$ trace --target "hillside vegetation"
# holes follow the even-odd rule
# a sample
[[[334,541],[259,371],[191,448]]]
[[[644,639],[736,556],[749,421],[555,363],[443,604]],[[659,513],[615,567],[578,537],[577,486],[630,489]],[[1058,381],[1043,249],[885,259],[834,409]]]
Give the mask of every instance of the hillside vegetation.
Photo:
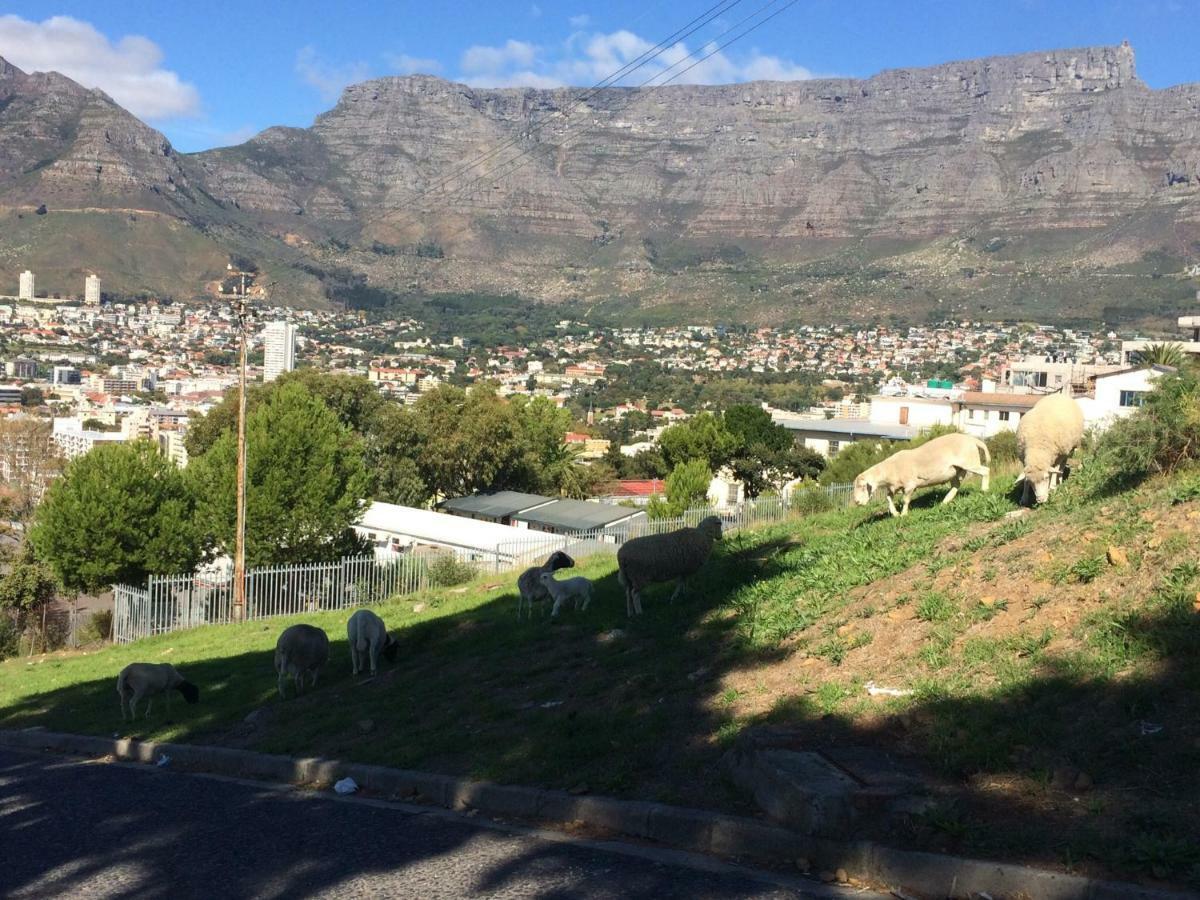
[[[281,703],[276,696],[271,649],[286,620],[204,628],[91,652],[12,660],[0,665],[0,725],[122,734],[114,687],[116,673],[131,660],[171,661],[202,687],[200,706],[175,705],[171,722],[159,711],[132,732],[144,737],[230,744],[276,752],[312,754],[751,813],[753,809],[727,780],[720,757],[746,730],[766,726],[797,728],[806,743],[873,746],[892,752],[932,780],[941,796],[935,810],[879,837],[898,844],[1181,881],[1197,879],[1200,830],[1194,815],[1194,774],[1200,761],[1199,666],[1194,650],[1200,638],[1200,476],[1190,469],[1121,491],[1098,488],[1085,469],[1041,509],[1015,517],[1011,476],[994,479],[991,494],[969,489],[944,508],[937,488],[919,497],[907,519],[890,519],[877,506],[816,514],[788,525],[729,537],[684,601],[667,606],[668,587],[649,592],[643,619],[627,621],[611,557],[590,559],[579,571],[597,580],[597,599],[586,613],[518,622],[512,575],[382,605],[379,611],[401,640],[401,660],[374,679],[353,681],[344,636],[346,612],[305,615],[334,637],[331,663],[313,692]],[[915,692],[900,698],[871,697],[864,688],[869,681]]]

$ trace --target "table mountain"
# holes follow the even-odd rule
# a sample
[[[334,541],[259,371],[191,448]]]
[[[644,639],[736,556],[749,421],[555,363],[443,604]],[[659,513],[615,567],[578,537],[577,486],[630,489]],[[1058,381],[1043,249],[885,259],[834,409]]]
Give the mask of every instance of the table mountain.
[[[294,299],[378,299],[355,285],[402,293],[503,292],[549,301],[576,300],[642,316],[757,319],[954,315],[1130,319],[1173,315],[1193,290],[1183,273],[1200,255],[1200,84],[1153,91],[1137,78],[1133,50],[1126,45],[1035,53],[884,72],[870,78],[601,90],[477,89],[426,76],[384,78],[354,85],[308,129],[272,127],[242,145],[185,156],[103,96],[57,75],[26,75],[0,64],[0,205],[24,212],[45,203],[43,220],[146,215],[155,246],[205,259],[157,285],[135,252],[112,277],[141,278],[147,288],[194,291],[226,251],[254,257]],[[102,268],[75,253],[71,260],[39,258],[39,284],[77,266]],[[0,277],[26,266],[0,241]],[[104,228],[95,226],[87,249],[108,255]]]

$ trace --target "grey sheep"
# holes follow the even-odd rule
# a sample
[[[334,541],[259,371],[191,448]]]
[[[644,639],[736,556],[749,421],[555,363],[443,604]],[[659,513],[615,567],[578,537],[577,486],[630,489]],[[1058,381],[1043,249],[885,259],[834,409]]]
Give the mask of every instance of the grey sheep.
[[[148,718],[155,695],[164,695],[169,716],[171,691],[178,690],[188,704],[196,704],[200,698],[197,686],[186,680],[172,664],[131,663],[120,671],[117,682],[117,691],[119,695],[122,718],[125,721],[127,705],[131,719],[136,719],[136,706],[142,698],[148,699],[144,716]]]
[[[379,658],[381,654],[390,662],[394,662],[398,654],[399,644],[388,632],[382,619],[372,611],[365,609],[358,609],[350,618],[347,624],[347,636],[351,654],[353,675],[357,675],[369,661],[371,676],[376,674]]]
[[[310,686],[315,686],[319,671],[329,659],[329,638],[322,629],[306,624],[297,624],[284,629],[277,642],[274,658],[274,663],[278,676],[277,686],[281,698],[285,698],[284,684],[287,677],[293,677],[297,695],[302,688],[304,675],[311,675]]]
[[[718,516],[709,516],[693,528],[684,528],[662,534],[645,536],[633,539],[622,545],[617,554],[619,583],[626,589],[627,615],[642,614],[640,591],[650,584],[677,580],[677,585],[671,596],[672,601],[682,592],[686,579],[700,569],[710,556],[714,542],[722,538],[722,522]]]
[[[1031,499],[1039,503],[1046,502],[1050,492],[1065,473],[1068,457],[1081,445],[1084,432],[1084,417],[1079,404],[1070,396],[1060,393],[1048,395],[1039,400],[1021,420],[1017,429],[1018,450],[1022,464],[1022,472],[1017,481],[1023,483],[1022,504],[1031,506]]]
[[[569,555],[562,551],[554,551],[541,566],[537,566],[526,569],[519,577],[517,583],[519,595],[518,600],[518,617],[520,618],[522,609],[528,607],[531,618],[534,601],[549,599],[549,594],[540,577],[543,573],[556,571],[560,569],[574,567],[574,561]]]

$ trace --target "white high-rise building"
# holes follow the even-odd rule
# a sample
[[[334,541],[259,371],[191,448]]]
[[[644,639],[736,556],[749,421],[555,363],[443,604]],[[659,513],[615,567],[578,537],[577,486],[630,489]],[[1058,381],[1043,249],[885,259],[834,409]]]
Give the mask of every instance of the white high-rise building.
[[[19,275],[19,288],[18,299],[23,300],[33,300],[35,295],[35,276],[32,271],[26,270]]]
[[[93,274],[88,274],[85,279],[85,291],[84,295],[85,303],[89,305],[99,305],[101,301],[101,285],[100,278]]]
[[[283,321],[275,321],[267,324],[264,330],[264,382],[272,381],[284,372],[292,371],[295,367],[295,340],[297,329],[294,324]]]

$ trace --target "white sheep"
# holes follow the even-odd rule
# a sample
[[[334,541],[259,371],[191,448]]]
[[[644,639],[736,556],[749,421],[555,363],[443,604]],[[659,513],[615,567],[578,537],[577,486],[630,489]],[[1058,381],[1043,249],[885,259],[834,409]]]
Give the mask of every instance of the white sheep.
[[[554,551],[542,565],[529,568],[522,572],[517,581],[518,591],[518,618],[520,618],[522,609],[527,606],[531,618],[534,601],[548,599],[549,595],[541,580],[541,574],[575,566],[574,560],[563,551]]]
[[[178,690],[188,704],[196,704],[200,698],[197,686],[187,681],[171,664],[131,663],[120,671],[117,681],[117,691],[119,695],[122,718],[125,721],[127,705],[131,719],[136,719],[136,706],[143,697],[147,699],[144,717],[149,717],[154,697],[160,694],[164,696],[168,715],[170,714],[170,691]]]
[[[540,581],[553,601],[552,616],[557,616],[561,607],[566,600],[574,599],[576,610],[585,610],[591,601],[593,589],[592,583],[586,577],[578,576],[557,581],[552,572],[543,572],[540,577]]]
[[[642,614],[641,590],[650,584],[677,580],[677,585],[669,600],[673,601],[682,592],[687,578],[699,570],[710,556],[714,542],[722,538],[722,520],[717,516],[709,516],[693,528],[684,528],[657,535],[648,535],[628,541],[618,549],[618,581],[626,589],[627,615]]]
[[[1063,475],[1069,457],[1082,442],[1084,431],[1084,417],[1079,404],[1067,394],[1058,393],[1044,396],[1022,418],[1017,429],[1018,452],[1022,463],[1022,472],[1017,481],[1023,482],[1022,503],[1030,506],[1030,494],[1039,504],[1044,502]]]
[[[315,687],[319,671],[329,658],[329,638],[322,629],[306,624],[295,624],[282,631],[277,643],[273,662],[278,675],[277,687],[281,698],[285,698],[284,685],[287,676],[293,677],[297,695],[303,686],[303,679],[306,674],[311,676],[310,685]]]
[[[372,611],[365,609],[358,609],[350,618],[347,624],[347,634],[352,662],[352,673],[357,676],[369,661],[371,676],[376,674],[379,658],[381,654],[390,662],[394,662],[400,645],[388,632],[382,619]]]
[[[867,469],[855,478],[853,485],[854,503],[864,506],[876,491],[884,490],[892,517],[907,515],[912,495],[917,489],[949,482],[952,487],[941,502],[948,503],[955,497],[963,479],[974,473],[982,477],[982,490],[987,491],[990,484],[990,452],[982,440],[965,434],[953,433],[935,438],[915,448],[898,451],[879,463]],[[903,509],[898,512],[892,495],[902,491],[904,495]]]

